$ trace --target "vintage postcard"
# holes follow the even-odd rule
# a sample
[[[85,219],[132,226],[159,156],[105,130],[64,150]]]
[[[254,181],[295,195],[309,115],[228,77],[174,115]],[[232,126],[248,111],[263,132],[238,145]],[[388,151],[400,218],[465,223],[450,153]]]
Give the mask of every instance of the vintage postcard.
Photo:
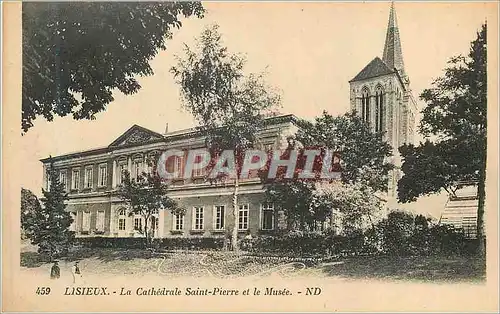
[[[498,312],[498,2],[416,2],[50,2],[2,2],[2,312],[16,312]]]

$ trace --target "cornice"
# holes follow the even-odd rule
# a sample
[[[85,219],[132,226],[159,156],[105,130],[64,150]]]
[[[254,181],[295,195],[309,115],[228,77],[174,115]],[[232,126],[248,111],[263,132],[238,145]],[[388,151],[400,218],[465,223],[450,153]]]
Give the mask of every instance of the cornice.
[[[145,143],[134,143],[118,146],[110,146],[97,148],[84,151],[76,152],[40,159],[42,163],[46,164],[51,160],[58,166],[63,166],[71,164],[82,164],[95,161],[102,162],[113,158],[117,155],[129,154],[137,152],[141,152],[145,149],[153,149],[159,147],[166,146],[165,149],[170,145],[177,146],[181,146],[186,139],[191,141],[184,144],[193,145],[204,143],[202,131],[195,129],[190,129],[185,133],[161,135],[162,138],[153,139]],[[291,123],[298,127],[298,118],[292,114],[276,116],[266,118],[264,122],[265,128],[258,133],[265,132],[269,126],[280,124]],[[111,144],[115,143],[133,128],[147,129],[134,125],[125,132]],[[152,131],[153,134],[160,134]]]

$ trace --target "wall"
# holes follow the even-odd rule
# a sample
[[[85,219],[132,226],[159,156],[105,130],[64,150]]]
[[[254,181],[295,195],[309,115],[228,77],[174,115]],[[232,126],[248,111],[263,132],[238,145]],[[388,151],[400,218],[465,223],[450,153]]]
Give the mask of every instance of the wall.
[[[218,196],[188,197],[177,200],[179,204],[187,210],[184,219],[184,228],[182,232],[173,231],[173,221],[174,217],[168,210],[164,212],[163,227],[163,237],[198,236],[224,236],[225,233],[231,232],[234,220],[232,201],[232,196],[228,195],[222,195]],[[239,232],[245,235],[249,233],[253,236],[266,233],[266,231],[261,230],[261,203],[265,202],[264,193],[259,194],[253,194],[239,195],[238,200],[238,204],[249,204],[249,230]],[[193,227],[193,206],[204,206],[204,228],[203,232],[196,232],[192,231]],[[225,228],[222,232],[214,229],[214,219],[213,214],[215,205],[225,205]],[[277,226],[277,213],[275,210],[275,230]]]
[[[102,210],[105,212],[104,225],[104,234],[105,236],[109,235],[109,231],[111,210],[111,205],[109,202],[99,203],[77,204],[69,204],[65,210],[76,213],[76,228],[77,236],[86,236],[97,235],[92,231],[96,229],[97,211]],[[83,213],[85,211],[90,211],[90,230],[89,235],[81,233],[82,229]]]

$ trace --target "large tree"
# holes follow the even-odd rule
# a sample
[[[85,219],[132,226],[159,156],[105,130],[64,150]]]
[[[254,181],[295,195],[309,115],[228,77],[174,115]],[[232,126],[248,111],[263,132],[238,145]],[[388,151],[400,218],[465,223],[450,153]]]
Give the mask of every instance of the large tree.
[[[432,87],[423,91],[420,97],[426,102],[426,106],[422,112],[422,117],[419,132],[426,137],[433,138],[418,146],[408,145],[399,148],[403,158],[402,170],[404,174],[398,184],[398,197],[401,202],[408,202],[413,201],[420,196],[439,192],[442,188],[452,193],[464,183],[477,182],[478,190],[477,233],[479,241],[479,255],[485,254],[484,222],[483,220],[484,212],[486,167],[487,95],[487,70],[486,66],[487,54],[487,28],[485,23],[471,44],[469,55],[451,58],[443,76],[435,80]]]
[[[199,125],[198,129],[206,139],[206,143],[212,157],[219,155],[225,150],[231,150],[234,154],[234,176],[222,174],[213,179],[233,181],[233,208],[234,222],[231,235],[233,249],[238,251],[238,211],[239,177],[241,172],[243,157],[246,151],[255,147],[258,142],[257,134],[265,126],[265,119],[279,103],[280,99],[277,93],[265,83],[262,75],[248,74],[244,72],[245,59],[239,55],[230,53],[223,43],[217,25],[213,25],[205,29],[197,40],[197,45],[194,49],[185,46],[185,56],[178,59],[178,64],[171,69],[181,89],[182,101],[183,105],[193,116],[197,121]]]
[[[382,202],[380,198],[374,197],[375,191],[363,182],[359,182],[348,184],[340,182],[324,183],[317,184],[313,194],[310,210],[323,215],[319,217],[323,220],[328,217],[333,215],[337,215],[343,233],[347,235],[359,230],[365,229],[370,226],[373,227],[380,213],[382,206]]]
[[[23,60],[22,117],[21,125],[23,132],[28,131],[36,117],[41,115],[51,122],[54,115],[65,116],[72,113],[75,119],[94,119],[96,113],[105,110],[107,104],[113,101],[113,90],[117,89],[125,94],[137,93],[141,86],[134,77],[152,75],[153,71],[149,63],[159,50],[166,50],[166,40],[172,38],[172,29],[181,27],[180,16],[188,17],[192,15],[202,17],[204,11],[200,2],[123,2],[117,3],[103,2],[24,2],[22,10]]]
[[[288,228],[294,228],[309,229],[314,226],[316,221],[324,219],[325,213],[324,207],[310,206],[317,196],[316,189],[318,180],[325,180],[320,178],[326,150],[329,150],[340,156],[341,182],[345,188],[349,189],[348,185],[361,184],[365,192],[370,191],[370,197],[376,197],[374,193],[387,191],[387,183],[388,173],[394,167],[389,161],[392,151],[390,146],[382,140],[382,134],[372,132],[369,128],[353,111],[337,117],[324,112],[321,116],[316,117],[314,121],[299,121],[299,130],[291,142],[295,147],[287,149],[298,149],[298,160],[295,175],[290,179],[285,179],[282,175],[275,178],[268,178],[266,170],[262,172],[261,177],[266,185],[266,193],[268,200],[284,211],[288,219]],[[320,150],[322,154],[317,156],[314,162],[313,171],[316,177],[309,179],[300,179],[300,172],[304,169],[306,156],[304,154],[306,149]],[[286,151],[282,158],[287,159]],[[335,166],[335,159],[330,160]],[[337,199],[335,206],[340,204]]]
[[[65,201],[67,198],[64,185],[59,181],[59,173],[51,164],[47,171],[48,180],[50,182],[48,190],[42,190],[43,196],[40,204],[34,195],[30,192],[24,189],[22,190],[21,215],[21,225],[26,235],[31,241],[32,245],[38,245],[38,252],[44,254],[48,255],[51,259],[66,252],[70,245],[74,237],[74,232],[68,230],[73,221],[70,212],[66,211],[66,206]]]
[[[144,172],[135,178],[131,178],[130,173],[126,170],[123,175],[123,181],[118,190],[118,196],[128,204],[129,208],[129,215],[140,215],[144,222],[144,226],[140,226],[137,231],[145,235],[146,247],[150,247],[154,228],[155,221],[154,214],[162,210],[170,210],[172,214],[183,214],[183,209],[179,207],[176,201],[168,196],[168,185],[155,173]]]
[[[335,117],[324,111],[321,116],[316,117],[313,122],[306,121],[302,121],[299,130],[296,135],[295,139],[305,147],[313,147],[325,149],[332,149],[339,152],[342,166],[341,178],[343,183],[354,183],[368,180],[367,184],[375,191],[380,192],[385,192],[388,188],[387,182],[389,171],[394,168],[389,159],[392,155],[392,150],[389,144],[384,141],[381,133],[372,132],[366,123],[354,112],[349,112],[343,115]]]
[[[39,201],[35,194],[31,191],[25,188],[21,188],[21,222],[22,234],[22,238],[26,237],[26,230],[24,230],[24,223],[32,216],[36,213],[41,211],[41,206]]]

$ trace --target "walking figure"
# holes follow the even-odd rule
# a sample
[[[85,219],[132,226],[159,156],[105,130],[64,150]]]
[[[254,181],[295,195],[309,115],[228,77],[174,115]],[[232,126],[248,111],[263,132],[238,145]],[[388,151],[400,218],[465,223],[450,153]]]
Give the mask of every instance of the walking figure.
[[[81,283],[82,281],[82,275],[79,267],[79,263],[77,260],[72,268],[73,282],[74,283]]]
[[[52,267],[51,268],[50,278],[52,279],[56,279],[60,278],[60,269],[58,265],[58,261],[54,261],[54,263]]]

